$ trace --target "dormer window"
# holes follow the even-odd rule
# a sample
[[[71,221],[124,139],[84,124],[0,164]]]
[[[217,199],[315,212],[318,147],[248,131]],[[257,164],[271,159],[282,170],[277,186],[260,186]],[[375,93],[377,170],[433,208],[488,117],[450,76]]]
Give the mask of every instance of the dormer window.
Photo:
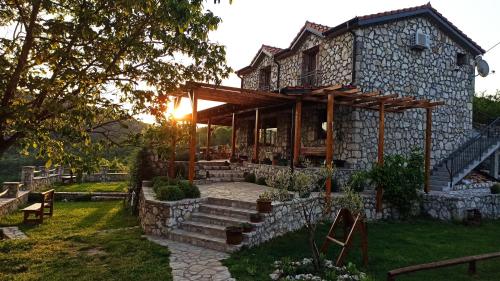
[[[317,46],[303,52],[302,73],[299,81],[301,86],[319,86],[319,77],[317,69],[319,47]]]
[[[271,68],[272,67],[269,66],[265,67],[260,70],[259,83],[259,90],[262,91],[270,91],[271,77]]]

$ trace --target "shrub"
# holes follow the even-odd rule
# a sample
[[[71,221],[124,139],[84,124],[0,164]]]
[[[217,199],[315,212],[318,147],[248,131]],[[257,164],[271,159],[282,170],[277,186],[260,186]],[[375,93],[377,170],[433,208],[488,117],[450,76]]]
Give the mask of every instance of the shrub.
[[[199,198],[200,196],[200,191],[198,187],[197,186],[190,183],[188,182],[190,181],[179,181],[179,183],[178,184],[180,189],[183,190],[186,199],[187,198]]]
[[[256,180],[256,184],[261,185],[266,185],[266,178],[264,177],[260,177]]]
[[[167,201],[176,201],[181,200],[185,198],[185,195],[183,191],[179,186],[159,186],[156,190],[156,197],[158,200]]]
[[[490,190],[492,194],[500,194],[500,183],[496,183],[490,187]]]
[[[418,195],[417,190],[422,188],[424,180],[423,165],[423,157],[421,151],[413,150],[409,156],[397,155],[388,156],[384,158],[384,165],[375,165],[369,172],[369,177],[375,186],[380,186],[384,188],[383,199],[397,208],[403,217],[408,216],[414,203],[418,200]]]
[[[246,173],[244,176],[245,183],[246,182],[255,183],[256,181],[256,177],[254,173]]]
[[[350,178],[348,184],[352,187],[354,191],[359,192],[361,192],[365,190],[365,189],[369,184],[369,176],[368,172],[364,171],[358,171],[354,173],[353,173]]]

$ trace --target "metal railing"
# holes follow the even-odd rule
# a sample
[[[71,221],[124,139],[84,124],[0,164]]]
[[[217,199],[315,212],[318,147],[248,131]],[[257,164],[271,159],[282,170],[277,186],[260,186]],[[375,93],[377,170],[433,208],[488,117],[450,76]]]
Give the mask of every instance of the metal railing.
[[[297,84],[298,85],[306,87],[317,87],[321,85],[322,72],[318,70],[314,70],[314,71],[304,73],[300,76],[298,81]]]
[[[450,184],[453,184],[453,179],[474,161],[478,160],[496,143],[500,140],[500,116],[482,130],[479,134],[469,140],[458,149],[452,153],[444,160],[445,162],[446,168],[449,172]]]

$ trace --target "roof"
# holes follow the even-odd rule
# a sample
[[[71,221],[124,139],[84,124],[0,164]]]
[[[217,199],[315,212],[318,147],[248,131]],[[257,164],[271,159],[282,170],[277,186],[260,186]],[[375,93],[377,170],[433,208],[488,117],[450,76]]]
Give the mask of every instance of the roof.
[[[468,49],[475,55],[483,54],[486,51],[480,47],[477,43],[470,38],[451,22],[428,3],[427,4],[419,6],[395,10],[378,13],[355,17],[337,26],[330,29],[324,33],[325,36],[341,34],[349,30],[367,26],[376,25],[399,20],[410,17],[423,16],[427,17],[431,20],[449,36]]]
[[[283,50],[282,49],[277,47],[266,45],[263,44],[258,51],[252,60],[250,65],[236,71],[236,74],[245,73],[247,70],[251,70],[255,63],[257,62],[259,57],[263,54],[270,56],[268,57],[272,57],[276,54]]]
[[[308,21],[306,22],[292,41],[289,47],[284,49],[263,45],[252,61],[252,64],[235,72],[240,74],[252,69],[253,65],[260,54],[262,50],[266,50],[270,56],[282,57],[292,53],[293,49],[303,36],[308,33],[312,33],[321,36],[337,36],[346,32],[362,27],[377,25],[399,20],[406,18],[420,16],[424,16],[428,18],[432,21],[448,35],[470,51],[474,55],[484,54],[485,50],[463,32],[440,13],[432,7],[430,3],[413,7],[360,16],[355,17],[339,25],[332,27]]]

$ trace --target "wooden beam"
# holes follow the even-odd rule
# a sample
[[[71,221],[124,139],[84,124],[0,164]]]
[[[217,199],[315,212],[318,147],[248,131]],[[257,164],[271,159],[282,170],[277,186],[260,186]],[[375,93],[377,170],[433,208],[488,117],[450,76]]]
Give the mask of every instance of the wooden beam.
[[[205,157],[207,161],[211,160],[210,157],[210,152],[211,134],[211,119],[209,118],[207,122],[207,127],[206,144],[206,157]]]
[[[337,85],[328,86],[330,87],[314,90],[311,93],[312,95],[323,94],[327,92],[327,91],[331,91],[340,89],[344,86],[341,84],[335,84]]]
[[[172,121],[173,132],[171,140],[171,155],[169,160],[168,170],[168,174],[170,178],[174,178],[176,177],[175,172],[175,168],[176,148],[176,141],[177,136],[176,134],[177,126],[175,118],[172,118],[171,123]],[[174,104],[174,112],[176,108]]]
[[[297,99],[296,103],[295,112],[295,118],[294,139],[294,145],[293,149],[294,153],[293,163],[296,167],[299,163],[299,161],[301,142],[301,130],[302,108],[302,101],[301,99]]]
[[[384,144],[385,138],[385,110],[384,101],[379,102],[379,125],[378,148],[378,154],[377,165],[381,165],[380,166],[384,165]],[[376,198],[376,211],[378,212],[382,211],[382,203],[383,189],[382,185],[377,187]]]
[[[235,159],[236,155],[236,122],[235,117],[236,119],[236,114],[234,113],[232,113],[232,127],[231,144],[231,159]]]
[[[188,178],[190,183],[192,184],[194,180],[195,176],[195,172],[196,150],[196,135],[197,109],[198,99],[197,94],[194,90],[190,92],[190,97],[192,101],[192,112],[191,129],[190,142],[189,161],[189,165]]]
[[[333,156],[333,149],[334,141],[333,137],[334,113],[334,96],[333,92],[328,94],[327,113],[327,128],[326,151],[326,164],[328,168],[332,168]],[[326,180],[326,194],[327,200],[330,200],[331,190],[331,179],[329,176]]]
[[[254,163],[258,163],[259,159],[259,132],[260,122],[259,117],[260,119],[259,112],[259,108],[255,109],[255,121],[254,136],[254,140],[253,159]]]
[[[425,158],[424,162],[425,170],[425,177],[424,190],[427,194],[430,190],[430,162],[432,146],[432,139],[431,141],[432,133],[432,108],[426,108],[426,125],[425,146]]]

